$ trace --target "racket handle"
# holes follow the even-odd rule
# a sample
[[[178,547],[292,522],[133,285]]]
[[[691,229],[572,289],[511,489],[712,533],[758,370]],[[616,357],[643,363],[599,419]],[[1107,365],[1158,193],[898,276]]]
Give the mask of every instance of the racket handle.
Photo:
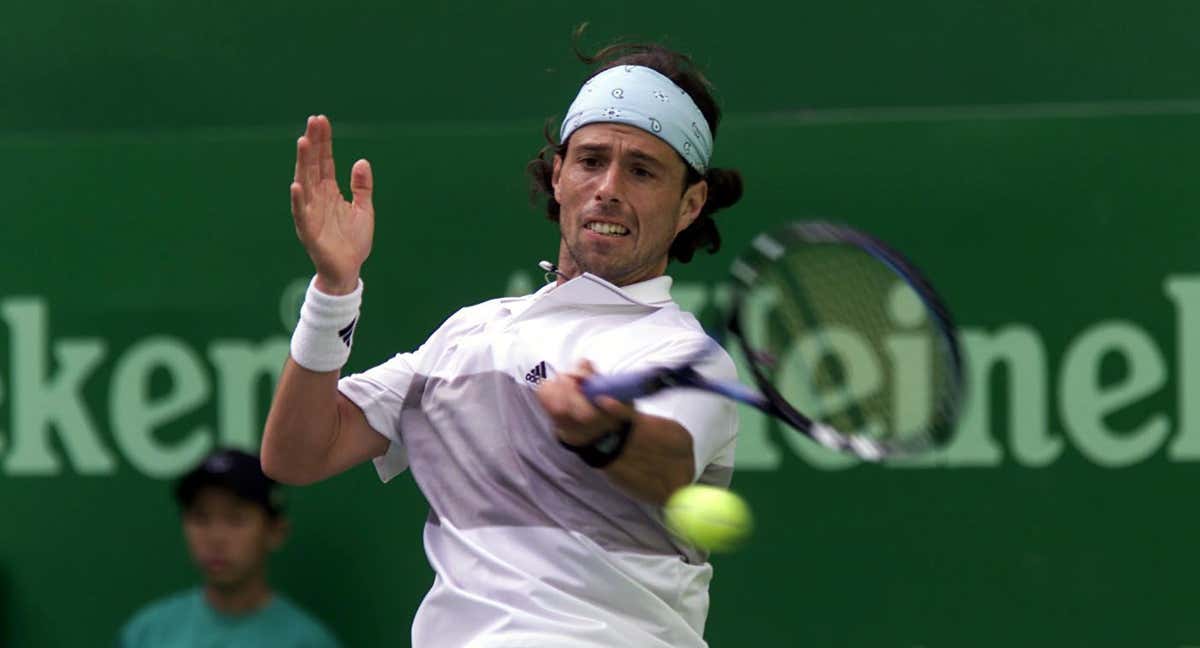
[[[594,376],[584,379],[581,385],[581,390],[590,401],[594,401],[601,396],[608,396],[621,401],[627,402],[660,391],[665,386],[659,378],[660,371],[637,371],[625,373]]]

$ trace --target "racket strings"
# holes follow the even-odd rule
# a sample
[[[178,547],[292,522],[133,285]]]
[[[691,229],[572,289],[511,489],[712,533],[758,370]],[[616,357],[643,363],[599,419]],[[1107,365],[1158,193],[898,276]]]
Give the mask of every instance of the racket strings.
[[[948,354],[951,350],[921,296],[892,270],[858,246],[833,242],[792,247],[761,268],[756,289],[767,294],[758,301],[769,305],[758,326],[744,326],[748,344],[774,361],[768,366],[759,366],[792,406],[842,433],[898,443],[913,442],[940,433],[939,427],[952,422],[958,400],[957,383]]]

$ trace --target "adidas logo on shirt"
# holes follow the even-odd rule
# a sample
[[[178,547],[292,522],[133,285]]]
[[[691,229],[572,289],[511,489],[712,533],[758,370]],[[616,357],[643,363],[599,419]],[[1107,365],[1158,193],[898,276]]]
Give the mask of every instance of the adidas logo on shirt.
[[[541,361],[531,369],[532,370],[525,375],[525,380],[532,384],[539,384],[548,377],[545,362]]]

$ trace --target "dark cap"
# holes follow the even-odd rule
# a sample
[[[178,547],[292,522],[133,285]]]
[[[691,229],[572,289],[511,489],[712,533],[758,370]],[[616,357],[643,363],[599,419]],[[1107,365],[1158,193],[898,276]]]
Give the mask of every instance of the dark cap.
[[[273,517],[283,511],[275,487],[276,483],[263,473],[258,457],[236,449],[219,449],[206,457],[203,461],[180,479],[175,490],[176,499],[183,509],[189,508],[200,491],[207,487],[216,487],[228,490],[241,499],[260,505]]]

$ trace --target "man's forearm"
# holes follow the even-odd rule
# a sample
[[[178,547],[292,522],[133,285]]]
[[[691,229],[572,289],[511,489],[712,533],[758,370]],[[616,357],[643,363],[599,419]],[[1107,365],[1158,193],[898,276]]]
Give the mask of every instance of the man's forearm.
[[[678,423],[669,419],[639,413],[634,415],[632,429],[620,456],[603,470],[612,481],[638,499],[661,506],[674,491],[693,481],[694,471],[692,436]]]
[[[316,481],[322,471],[322,465],[334,440],[338,427],[337,383],[339,371],[316,372],[305,369],[289,357],[283,370],[268,414],[262,441],[261,459],[264,470],[271,477],[285,483],[300,484]]]

